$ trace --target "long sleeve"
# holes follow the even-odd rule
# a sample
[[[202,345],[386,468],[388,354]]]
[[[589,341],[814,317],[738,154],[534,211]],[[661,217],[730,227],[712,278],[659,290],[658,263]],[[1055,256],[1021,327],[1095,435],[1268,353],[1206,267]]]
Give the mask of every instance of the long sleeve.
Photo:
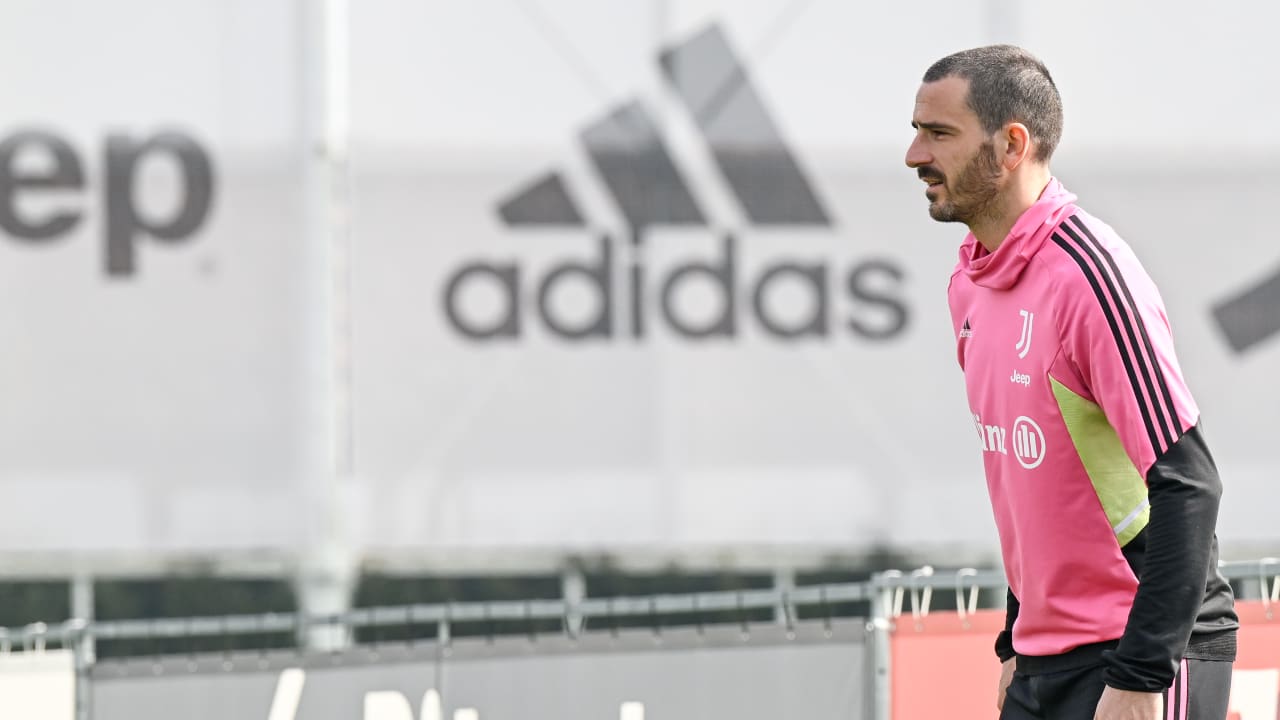
[[[1147,549],[1139,586],[1124,634],[1117,649],[1108,656],[1104,682],[1118,689],[1160,691],[1170,686],[1204,598],[1206,577],[1210,570],[1214,532],[1221,489],[1220,479],[1198,427],[1192,427],[1154,463],[1147,476],[1152,515],[1147,530]]]
[[[1020,607],[1019,602],[1010,588],[1007,592],[1006,618],[1004,628],[997,636],[995,643],[995,653],[1003,663],[1016,655],[1012,640],[1012,632]]]
[[[1058,243],[1083,270],[1078,282],[1063,289],[1067,311],[1062,317],[1063,352],[1080,379],[1079,391],[1101,408],[1138,474],[1146,481],[1147,500],[1127,520],[1134,522],[1127,537],[1136,536],[1145,520],[1145,555],[1141,563],[1138,588],[1119,647],[1106,655],[1105,683],[1123,690],[1158,691],[1170,686],[1202,605],[1211,563],[1221,484],[1200,428],[1198,410],[1185,383],[1174,353],[1172,336],[1161,299],[1152,281],[1126,247],[1103,244],[1083,221],[1075,218],[1063,224]]]

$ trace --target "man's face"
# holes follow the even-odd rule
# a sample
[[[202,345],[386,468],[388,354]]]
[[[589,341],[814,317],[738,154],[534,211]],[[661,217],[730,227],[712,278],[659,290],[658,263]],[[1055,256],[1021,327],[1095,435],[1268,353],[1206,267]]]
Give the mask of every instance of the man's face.
[[[992,140],[984,131],[976,115],[967,105],[968,79],[950,77],[922,85],[917,94],[912,123],[917,133],[906,154],[906,163],[927,183],[926,196],[930,200],[929,213],[936,221],[971,223],[996,211],[996,200],[1003,184],[1004,171],[997,160]]]

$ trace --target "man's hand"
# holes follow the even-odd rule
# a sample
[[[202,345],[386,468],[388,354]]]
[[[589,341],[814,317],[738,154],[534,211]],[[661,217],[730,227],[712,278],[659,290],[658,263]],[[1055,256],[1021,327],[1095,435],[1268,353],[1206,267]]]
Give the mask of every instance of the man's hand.
[[[1094,720],[1159,720],[1161,716],[1162,704],[1161,692],[1153,693],[1121,690],[1106,686],[1095,711]]]
[[[998,688],[997,704],[996,706],[998,711],[1002,710],[1008,688],[1011,683],[1016,664],[1016,656],[1003,662]]]

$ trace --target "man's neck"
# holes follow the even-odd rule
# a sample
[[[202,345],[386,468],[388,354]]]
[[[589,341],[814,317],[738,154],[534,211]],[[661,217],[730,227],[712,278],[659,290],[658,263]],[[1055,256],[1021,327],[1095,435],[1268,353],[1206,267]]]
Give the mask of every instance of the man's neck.
[[[1039,199],[1050,180],[1051,176],[1047,167],[1022,182],[1015,183],[991,214],[970,224],[968,228],[988,252],[993,253],[1005,240],[1021,215]]]

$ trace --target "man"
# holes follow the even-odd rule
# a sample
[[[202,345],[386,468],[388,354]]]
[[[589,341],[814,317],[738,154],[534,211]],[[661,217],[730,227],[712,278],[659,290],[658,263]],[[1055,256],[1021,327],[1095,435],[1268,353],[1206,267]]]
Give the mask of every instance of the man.
[[[1217,570],[1216,520],[1221,485],[1199,425],[1198,411],[1181,375],[1161,297],[1137,259],[1113,229],[1079,208],[1048,166],[1062,129],[1062,101],[1044,64],[1020,47],[991,46],[954,53],[930,67],[917,94],[912,125],[917,132],[905,159],[925,183],[932,218],[969,226],[948,291],[958,354],[980,443],[1010,589],[1006,627],[995,644],[1003,666],[997,701],[1003,719],[1222,719],[1226,715],[1237,622],[1231,589]]]

